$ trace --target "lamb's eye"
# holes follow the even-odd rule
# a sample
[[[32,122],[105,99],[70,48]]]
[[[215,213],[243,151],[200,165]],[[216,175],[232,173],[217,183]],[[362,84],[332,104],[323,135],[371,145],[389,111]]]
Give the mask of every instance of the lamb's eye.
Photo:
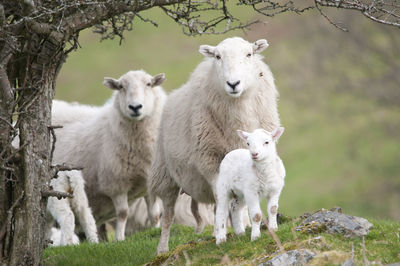
[[[248,52],[247,57],[251,57],[251,53],[249,53]]]
[[[249,143],[246,144],[249,146]]]
[[[151,83],[147,83],[146,86],[151,86]]]
[[[222,58],[218,55],[216,55],[216,59],[219,60]]]
[[[268,142],[267,140],[265,143],[266,145],[270,143]]]

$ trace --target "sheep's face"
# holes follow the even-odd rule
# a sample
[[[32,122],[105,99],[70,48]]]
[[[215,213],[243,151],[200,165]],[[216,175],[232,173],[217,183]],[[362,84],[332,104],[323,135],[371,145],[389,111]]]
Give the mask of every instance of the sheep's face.
[[[122,76],[118,79],[108,78],[104,78],[104,85],[112,89],[117,91],[115,100],[122,114],[126,117],[132,119],[140,120],[147,116],[151,115],[154,107],[155,97],[155,87],[160,85],[165,79],[165,74],[159,74],[153,77],[145,72],[141,70],[139,71],[130,71]]]
[[[276,143],[284,131],[284,127],[279,127],[271,132],[269,132],[263,129],[257,129],[250,133],[239,130],[237,130],[239,137],[246,141],[249,148],[250,154],[254,161],[259,161],[273,159],[276,155]]]
[[[220,87],[224,89],[228,95],[235,98],[240,97],[243,93],[245,91],[255,85],[259,76],[259,72],[256,68],[255,60],[259,60],[256,55],[268,47],[268,42],[264,39],[259,40],[253,43],[250,43],[238,37],[226,39],[216,46],[202,45],[200,47],[200,53],[207,57],[213,57],[217,78],[220,83]]]

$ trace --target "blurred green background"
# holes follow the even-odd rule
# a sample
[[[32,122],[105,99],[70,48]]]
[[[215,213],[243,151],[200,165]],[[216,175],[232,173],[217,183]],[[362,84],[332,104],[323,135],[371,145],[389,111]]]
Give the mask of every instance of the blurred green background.
[[[121,46],[118,39],[99,42],[100,38],[89,30],[82,33],[79,40],[82,48],[70,54],[60,73],[57,83],[56,98],[89,104],[102,105],[113,92],[102,85],[103,77],[108,76],[117,78],[129,70],[142,68],[152,75],[165,72],[167,79],[163,86],[168,92],[176,89],[188,79],[189,75],[202,58],[198,51],[199,44],[213,45],[230,36],[241,36],[250,41],[266,38],[271,45],[263,54],[274,74],[280,94],[279,108],[282,124],[287,128],[277,147],[287,169],[286,185],[280,199],[280,211],[288,215],[296,215],[322,208],[341,206],[346,213],[365,216],[400,220],[400,30],[369,21],[360,14],[346,11],[337,12],[328,10],[333,20],[342,22],[350,30],[348,34],[337,29],[314,11],[302,15],[284,14],[273,18],[259,17],[267,23],[254,26],[247,32],[238,31],[223,35],[209,35],[198,37],[188,37],[183,34],[181,28],[157,9],[140,13],[160,24],[157,28],[138,19],[134,20],[133,31],[127,32]],[[247,9],[234,7],[235,14],[246,20],[256,18],[255,13]]]

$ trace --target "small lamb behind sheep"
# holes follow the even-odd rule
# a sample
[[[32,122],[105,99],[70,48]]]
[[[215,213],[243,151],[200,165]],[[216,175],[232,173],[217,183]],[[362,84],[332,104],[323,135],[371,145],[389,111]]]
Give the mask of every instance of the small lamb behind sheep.
[[[249,149],[237,149],[229,152],[221,162],[219,175],[216,185],[217,199],[216,222],[216,245],[226,241],[226,218],[228,214],[229,201],[233,198],[236,206],[232,208],[232,220],[235,234],[243,234],[245,229],[242,223],[242,209],[247,204],[252,222],[251,241],[256,240],[260,235],[260,224],[262,216],[260,205],[261,197],[266,196],[268,201],[267,209],[268,215],[268,226],[270,230],[278,230],[277,219],[278,202],[280,194],[284,185],[285,169],[283,164],[277,153],[275,144],[284,131],[284,127],[279,127],[271,133],[261,129],[257,129],[250,133],[238,130],[237,132],[240,137],[247,142]]]
[[[76,214],[87,239],[89,242],[98,243],[98,239],[96,223],[93,217],[84,188],[85,184],[81,171],[74,170],[59,172],[57,178],[51,180],[50,184],[55,191],[73,193],[73,198],[69,199],[65,198],[61,199],[57,199],[56,197],[48,197],[47,210],[60,226],[59,236],[53,245],[65,245],[78,244],[79,240],[74,233],[75,229],[75,216]],[[53,225],[52,221],[48,221],[48,238],[52,239],[55,232],[51,227]]]

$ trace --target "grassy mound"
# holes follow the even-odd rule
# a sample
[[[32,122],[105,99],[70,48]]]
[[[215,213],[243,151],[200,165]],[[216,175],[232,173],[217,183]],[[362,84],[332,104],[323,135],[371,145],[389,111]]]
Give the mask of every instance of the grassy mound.
[[[170,253],[159,256],[154,256],[160,235],[160,229],[150,229],[146,231],[137,233],[122,242],[118,242],[94,244],[83,243],[78,246],[59,247],[46,249],[43,256],[44,265],[159,265],[165,263],[175,265],[182,265],[187,263],[195,265],[226,264],[258,264],[268,260],[279,254],[279,246],[267,230],[263,230],[261,238],[254,242],[250,242],[250,231],[248,227],[244,236],[236,236],[230,230],[227,238],[227,242],[219,246],[215,245],[215,240],[212,236],[212,227],[208,226],[202,234],[196,235],[192,228],[174,224],[171,231],[170,246]],[[341,263],[348,259],[353,257],[357,264],[364,264],[368,261],[380,262],[386,264],[400,261],[400,222],[368,219],[374,225],[366,239],[358,238],[346,238],[340,235],[333,235],[325,233],[310,234],[298,232],[294,232],[294,228],[300,223],[300,218],[288,219],[278,227],[280,228],[276,234],[281,243],[281,247],[286,251],[301,248],[305,248],[314,252],[318,255],[311,261],[309,265],[322,265],[326,264],[333,265]]]

